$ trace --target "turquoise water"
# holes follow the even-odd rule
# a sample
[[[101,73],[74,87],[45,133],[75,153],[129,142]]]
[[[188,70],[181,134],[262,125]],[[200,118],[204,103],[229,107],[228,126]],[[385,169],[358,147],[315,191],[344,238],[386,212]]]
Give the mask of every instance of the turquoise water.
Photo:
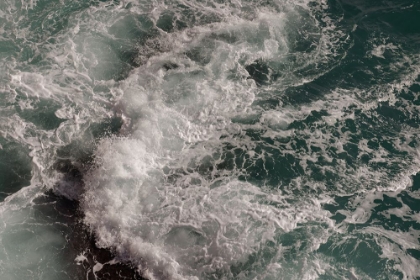
[[[177,279],[420,279],[420,159],[418,138],[420,131],[419,107],[420,77],[420,3],[413,1],[286,0],[282,1],[243,0],[131,1],[4,0],[0,4],[0,279],[3,279]]]

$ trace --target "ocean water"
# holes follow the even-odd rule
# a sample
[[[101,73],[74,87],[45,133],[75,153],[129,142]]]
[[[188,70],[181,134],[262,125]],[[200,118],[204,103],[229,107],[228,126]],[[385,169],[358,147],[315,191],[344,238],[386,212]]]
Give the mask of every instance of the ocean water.
[[[412,0],[119,0],[1,0],[0,9],[0,279],[169,279],[350,279],[420,279],[420,2]]]

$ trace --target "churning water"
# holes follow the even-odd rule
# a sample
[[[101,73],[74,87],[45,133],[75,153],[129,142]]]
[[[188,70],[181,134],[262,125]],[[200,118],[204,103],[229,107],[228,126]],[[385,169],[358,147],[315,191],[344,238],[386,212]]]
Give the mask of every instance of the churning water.
[[[419,1],[299,0],[1,0],[0,8],[0,279],[105,279],[98,276],[103,267],[125,264],[147,279],[420,279],[420,5]],[[97,247],[110,251],[114,259],[106,263],[93,259],[94,266],[87,266],[89,247],[84,230],[92,234]]]

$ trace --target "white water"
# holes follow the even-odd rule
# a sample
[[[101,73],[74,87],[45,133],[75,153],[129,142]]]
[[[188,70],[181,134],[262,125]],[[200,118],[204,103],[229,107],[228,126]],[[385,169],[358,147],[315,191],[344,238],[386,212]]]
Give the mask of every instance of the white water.
[[[286,88],[308,83],[336,65],[345,52],[336,50],[347,47],[348,35],[337,29],[333,18],[317,16],[328,6],[324,2],[314,6],[303,1],[275,2],[264,5],[250,1],[234,1],[224,5],[213,2],[140,2],[93,6],[71,16],[65,31],[47,34],[55,39],[54,43],[30,37],[32,33],[23,28],[19,34],[28,48],[43,55],[46,64],[36,66],[11,59],[2,59],[8,70],[0,77],[7,82],[0,90],[7,93],[5,100],[18,100],[21,110],[36,110],[45,99],[57,105],[54,115],[64,122],[54,129],[46,129],[24,119],[10,108],[11,114],[1,114],[0,132],[5,139],[11,139],[31,150],[33,177],[30,185],[11,196],[1,205],[3,254],[0,273],[6,279],[38,278],[55,279],[66,277],[64,261],[55,257],[66,242],[56,231],[48,229],[55,223],[37,216],[33,200],[48,189],[72,199],[81,199],[86,223],[95,235],[98,246],[115,250],[118,260],[131,262],[149,279],[278,279],[278,275],[284,275],[284,279],[316,279],[325,273],[345,278],[348,271],[363,278],[363,273],[345,265],[335,266],[334,260],[314,253],[329,237],[344,232],[344,226],[337,228],[329,212],[322,208],[323,203],[333,203],[333,194],[351,195],[368,181],[349,209],[340,213],[346,217],[345,224],[358,224],[368,219],[378,197],[385,191],[398,191],[410,185],[409,177],[419,169],[416,149],[397,142],[401,150],[415,155],[407,159],[407,167],[394,182],[389,183],[386,170],[379,171],[360,166],[350,171],[343,159],[335,168],[325,167],[324,172],[340,173],[342,177],[331,192],[325,184],[311,181],[309,165],[321,155],[328,159],[331,146],[340,152],[349,140],[350,134],[343,133],[338,141],[331,143],[333,126],[354,117],[345,110],[352,105],[367,112],[378,105],[376,90],[336,89],[315,102],[293,106],[279,104],[275,109],[266,110],[254,104],[281,95]],[[243,149],[252,163],[269,166],[270,150],[258,152],[260,143],[252,140],[245,130],[265,130],[264,136],[275,141],[271,148],[285,154],[293,152],[306,174],[277,189],[237,179],[251,171],[240,163],[226,164],[230,152]],[[78,166],[85,174],[84,185],[67,180],[54,167],[60,149],[71,149],[69,158],[74,162],[86,152],[94,151],[94,166]],[[406,271],[406,279],[413,279],[418,273],[415,260],[400,252],[394,258],[391,253],[400,236],[380,240],[384,258],[400,259],[399,270]],[[96,140],[90,130],[91,126],[115,115],[124,120],[120,135]],[[271,69],[279,70],[279,77],[268,76],[269,84],[260,88],[245,69],[256,61],[267,62]],[[320,126],[329,125],[329,130],[289,129],[290,124],[323,109],[330,113],[320,121]],[[160,16],[170,11],[187,25],[182,29],[149,31],[149,22],[158,24]],[[138,68],[125,75],[126,66],[116,50],[127,46],[136,47]],[[280,140],[295,135],[320,148],[320,152],[294,152],[291,143],[282,145]],[[384,90],[380,100],[393,102],[395,91],[412,84],[417,77],[397,77],[391,90]],[[371,150],[361,141],[358,148],[382,161],[390,160],[385,150]],[[296,34],[302,34],[314,46],[303,51],[296,50]],[[370,54],[380,58],[396,47],[388,44],[375,47]],[[294,189],[303,191],[309,184],[316,194],[311,196],[293,194]],[[279,241],[289,233],[296,236],[290,246],[281,246]],[[149,37],[132,32],[133,19]],[[284,257],[294,249],[299,251],[295,263]],[[389,234],[368,228],[363,231],[376,236]],[[407,131],[407,139],[416,137],[416,132]],[[409,63],[414,71],[417,59]],[[318,65],[322,71],[308,71]],[[371,102],[357,101],[360,96]],[[418,246],[411,242],[406,248]],[[116,82],[116,76],[125,78]]]
[[[85,178],[86,191],[83,197],[83,209],[86,216],[85,221],[95,234],[98,246],[114,249],[120,259],[134,263],[145,276],[151,279],[198,279],[218,277],[227,277],[276,279],[281,271],[288,271],[279,264],[283,248],[271,248],[268,243],[276,244],[280,234],[294,230],[299,223],[317,222],[332,225],[317,199],[311,202],[296,200],[292,203],[280,192],[264,191],[250,183],[239,182],[236,178],[240,172],[247,172],[237,165],[233,170],[224,170],[217,167],[226,154],[226,143],[246,147],[251,158],[259,157],[253,151],[254,143],[243,138],[243,126],[230,122],[233,117],[259,114],[252,106],[258,92],[255,82],[249,79],[245,66],[259,59],[280,63],[288,63],[289,48],[287,38],[290,21],[313,20],[308,8],[285,3],[278,8],[284,12],[273,13],[263,8],[259,10],[242,2],[243,8],[252,9],[251,19],[239,17],[240,11],[235,7],[223,10],[207,8],[222,17],[221,21],[191,28],[158,37],[152,43],[163,47],[163,52],[149,57],[146,63],[131,73],[120,85],[121,98],[116,107],[125,119],[122,136],[102,140],[96,149],[96,166]],[[298,68],[329,59],[331,51],[320,35],[319,42],[308,62],[303,53],[291,67]],[[305,82],[284,72],[285,77],[278,82],[297,84]],[[247,260],[254,254],[268,255],[253,261]],[[312,250],[317,249],[320,236],[316,235]],[[178,66],[167,71],[164,66],[168,63]],[[297,265],[303,271],[313,263]],[[294,8],[305,9],[303,15],[294,12]],[[243,266],[241,271],[235,271],[235,266]],[[191,56],[194,50],[198,57]]]

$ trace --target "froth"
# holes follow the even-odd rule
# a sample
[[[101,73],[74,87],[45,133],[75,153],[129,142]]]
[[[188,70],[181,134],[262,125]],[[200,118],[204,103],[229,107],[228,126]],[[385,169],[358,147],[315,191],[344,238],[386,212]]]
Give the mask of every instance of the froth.
[[[139,60],[142,65],[121,82],[118,90],[123,94],[116,106],[126,120],[120,136],[102,140],[97,147],[95,166],[85,177],[86,191],[83,198],[83,208],[86,216],[85,221],[95,234],[98,246],[114,249],[121,260],[136,264],[143,275],[152,279],[197,279],[217,277],[247,277],[245,273],[256,276],[263,273],[269,278],[286,269],[279,262],[284,253],[279,241],[283,234],[297,230],[299,224],[314,223],[315,233],[306,236],[311,240],[305,252],[316,251],[327,231],[321,224],[333,225],[318,198],[308,201],[265,188],[260,185],[238,180],[237,176],[248,173],[247,168],[236,162],[231,166],[225,163],[230,154],[229,145],[244,148],[254,164],[265,157],[252,151],[257,145],[246,136],[247,125],[231,121],[237,117],[264,115],[258,124],[271,131],[286,131],[298,112],[278,114],[263,111],[254,104],[257,94],[266,90],[270,92],[274,85],[300,84],[306,82],[295,75],[288,75],[281,66],[289,64],[290,43],[287,37],[288,21],[294,16],[311,19],[315,30],[320,31],[316,20],[302,3],[301,12],[295,12],[292,4],[288,3],[275,14],[263,8],[254,10],[252,20],[236,12],[236,7],[230,9],[231,13],[218,13],[213,22],[168,32],[145,42]],[[300,57],[289,66],[298,69],[320,61],[332,54],[325,49],[332,47],[324,44],[310,62]],[[271,268],[264,272],[267,265]]]

